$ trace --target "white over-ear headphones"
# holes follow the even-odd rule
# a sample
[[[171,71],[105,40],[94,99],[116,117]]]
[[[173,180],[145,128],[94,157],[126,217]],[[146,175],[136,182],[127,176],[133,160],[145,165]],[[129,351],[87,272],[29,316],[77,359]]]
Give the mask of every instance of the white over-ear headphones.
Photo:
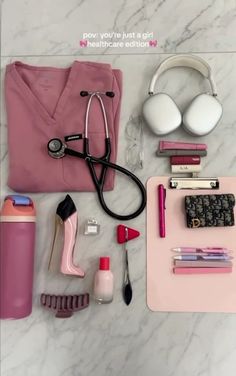
[[[162,136],[174,131],[182,124],[183,124],[184,129],[194,136],[202,136],[211,132],[215,127],[219,121],[222,115],[222,107],[220,103],[216,98],[216,86],[213,79],[211,69],[207,62],[202,59],[202,58],[191,55],[175,55],[166,59],[160,64],[152,78],[149,88],[149,96],[143,105],[143,114],[145,121],[156,135]],[[162,73],[174,67],[185,67],[192,68],[200,72],[203,76],[209,80],[212,92],[211,94],[205,93],[200,94],[195,97],[184,112],[183,116],[172,98],[168,95],[164,93],[154,93],[154,88],[157,80]]]

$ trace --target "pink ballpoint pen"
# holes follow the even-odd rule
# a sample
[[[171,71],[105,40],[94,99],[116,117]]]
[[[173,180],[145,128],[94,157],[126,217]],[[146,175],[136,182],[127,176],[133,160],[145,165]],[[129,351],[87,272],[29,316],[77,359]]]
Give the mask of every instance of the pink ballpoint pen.
[[[182,274],[180,275],[187,274],[208,274],[227,273],[231,273],[232,271],[232,267],[224,267],[220,268],[216,267],[208,268],[209,267],[201,268],[185,268],[179,267],[181,268],[176,267],[178,268],[173,268],[174,275],[175,274]]]
[[[159,184],[158,187],[158,201],[159,219],[159,233],[161,238],[164,238],[166,233],[165,228],[165,204],[166,194],[166,190],[163,185],[164,184]]]
[[[232,252],[227,249],[222,247],[177,247],[172,249],[172,251],[176,252],[185,253],[198,253],[202,252],[207,253],[221,253],[221,254],[225,253],[229,253]]]

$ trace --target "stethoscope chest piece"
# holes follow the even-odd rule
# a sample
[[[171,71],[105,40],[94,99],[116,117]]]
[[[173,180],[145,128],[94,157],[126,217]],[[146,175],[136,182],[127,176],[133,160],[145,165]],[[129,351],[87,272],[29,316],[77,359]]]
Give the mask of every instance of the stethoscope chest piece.
[[[66,146],[60,139],[56,138],[50,140],[47,145],[48,150],[48,154],[52,157],[56,159],[57,159],[61,158],[65,156],[65,150]]]

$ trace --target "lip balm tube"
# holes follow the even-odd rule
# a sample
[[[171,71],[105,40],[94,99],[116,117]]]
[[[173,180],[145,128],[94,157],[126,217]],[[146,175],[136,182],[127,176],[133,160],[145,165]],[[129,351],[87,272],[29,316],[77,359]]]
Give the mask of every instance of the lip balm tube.
[[[187,173],[196,172],[200,172],[202,168],[201,165],[172,165],[171,168],[171,172],[174,173]]]

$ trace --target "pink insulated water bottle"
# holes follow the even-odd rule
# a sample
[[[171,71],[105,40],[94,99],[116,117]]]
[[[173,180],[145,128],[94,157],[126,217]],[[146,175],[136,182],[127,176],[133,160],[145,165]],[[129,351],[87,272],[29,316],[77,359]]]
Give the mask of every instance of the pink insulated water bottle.
[[[6,196],[1,212],[0,219],[0,319],[19,319],[30,315],[32,308],[32,294],[33,280],[34,258],[35,236],[35,210],[33,202],[29,197],[17,195]]]

